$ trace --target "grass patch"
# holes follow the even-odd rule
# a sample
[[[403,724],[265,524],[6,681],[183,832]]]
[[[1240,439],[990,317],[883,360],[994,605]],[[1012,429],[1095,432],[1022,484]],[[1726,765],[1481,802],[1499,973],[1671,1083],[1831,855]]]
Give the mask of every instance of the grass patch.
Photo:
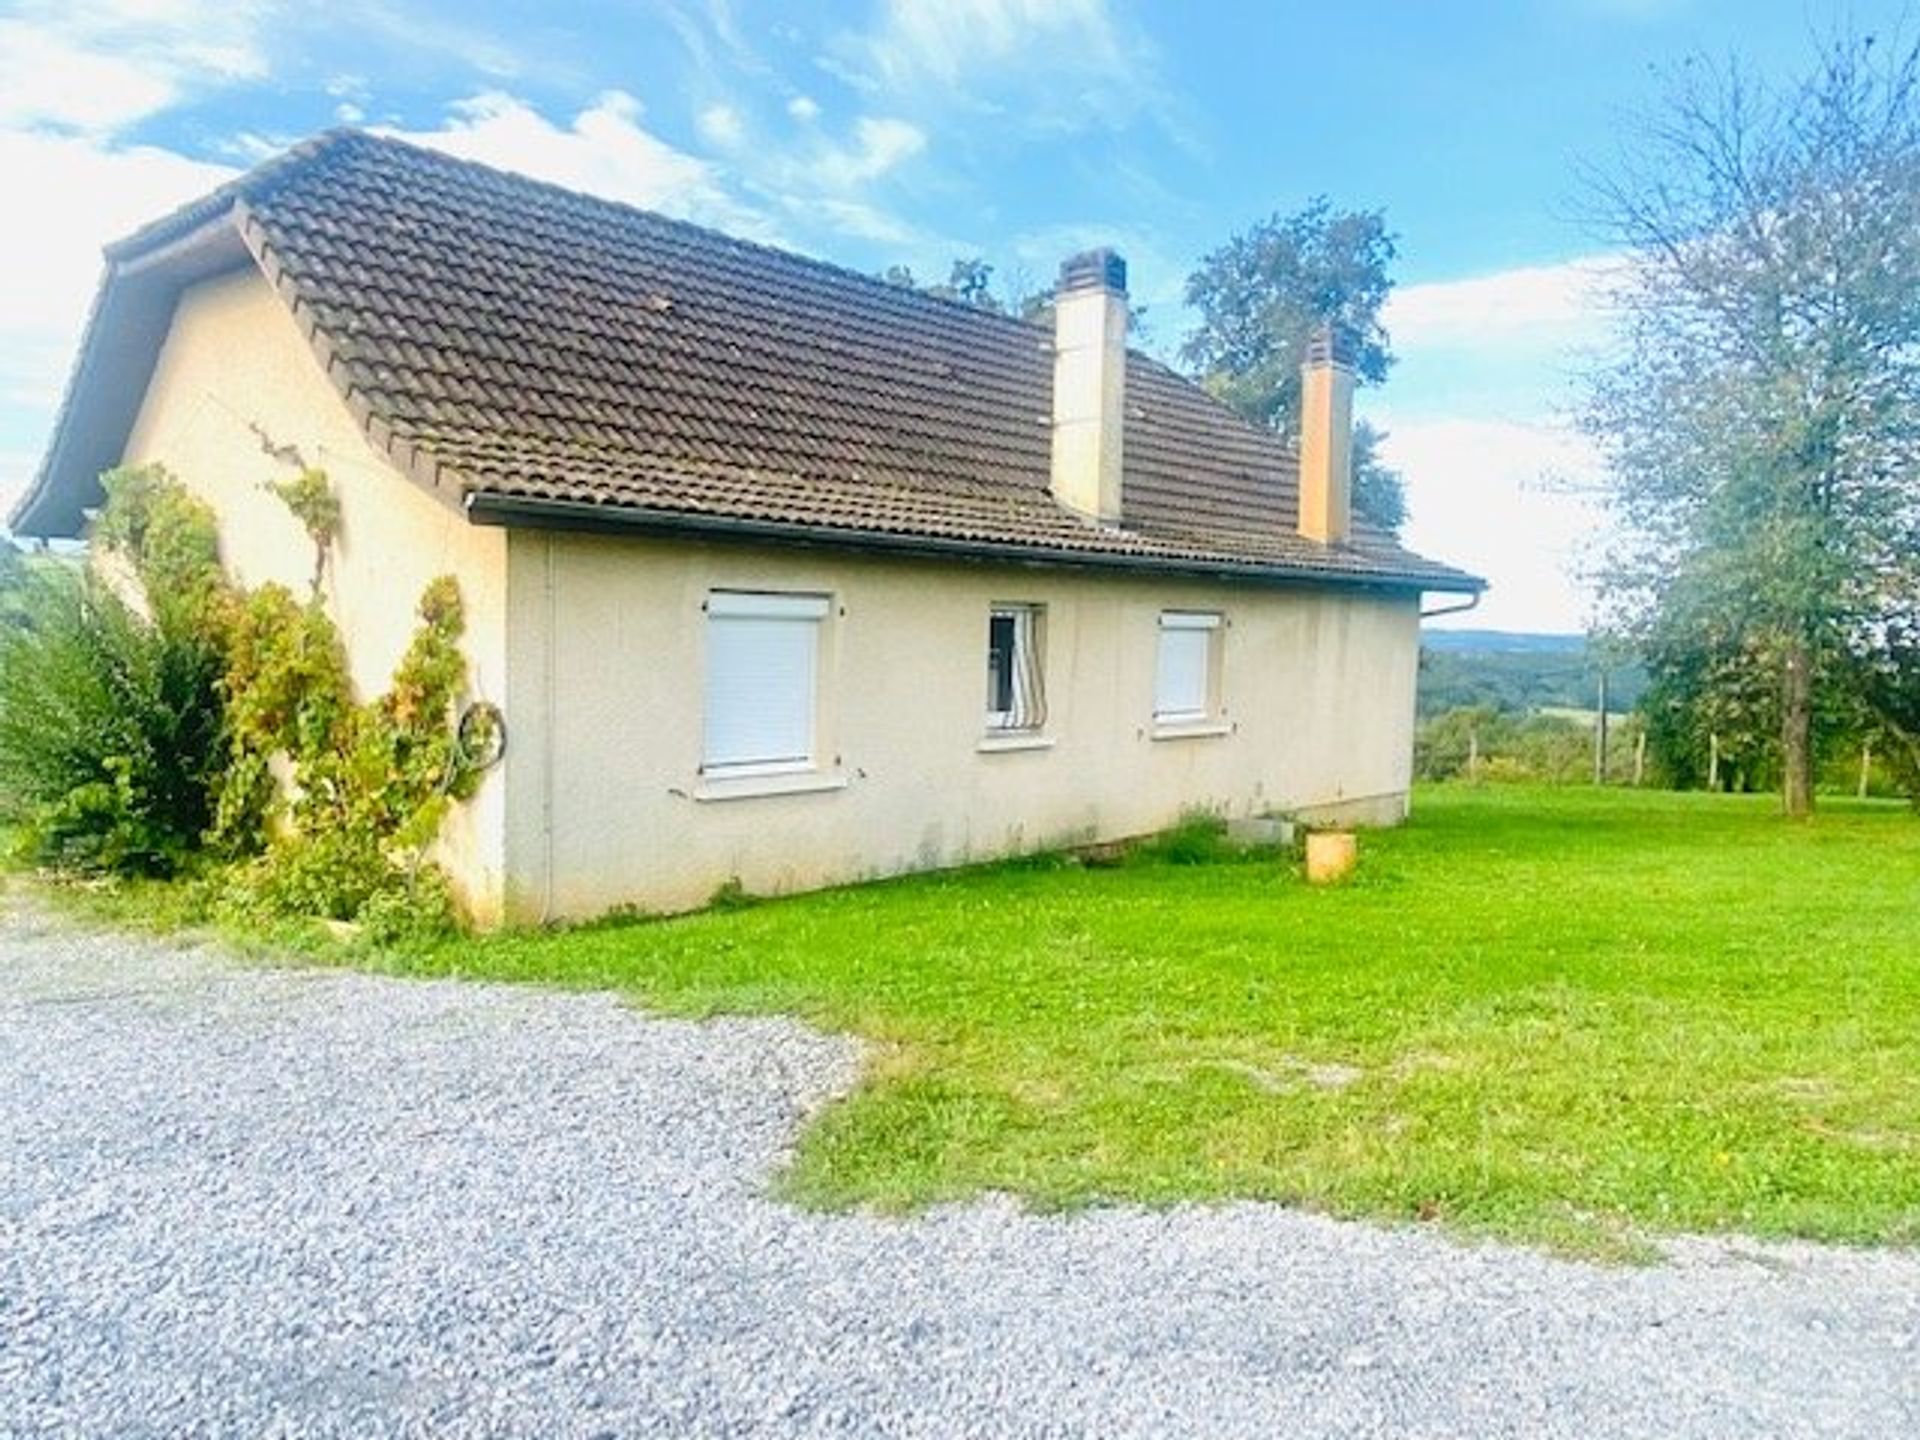
[[[1920,1242],[1920,822],[1900,806],[1833,803],[1811,825],[1782,822],[1769,799],[1563,790],[1442,788],[1422,793],[1411,825],[1363,837],[1362,869],[1350,885],[1311,890],[1283,866],[1209,849],[1190,833],[1106,867],[1006,865],[906,879],[684,917],[461,942],[375,960],[394,971],[615,989],[670,1013],[781,1012],[884,1042],[867,1083],[808,1130],[784,1185],[805,1203],[901,1209],[1003,1189],[1045,1206],[1269,1197],[1342,1215],[1416,1220],[1588,1253],[1623,1254],[1658,1233],[1716,1231],[1900,1244]]]

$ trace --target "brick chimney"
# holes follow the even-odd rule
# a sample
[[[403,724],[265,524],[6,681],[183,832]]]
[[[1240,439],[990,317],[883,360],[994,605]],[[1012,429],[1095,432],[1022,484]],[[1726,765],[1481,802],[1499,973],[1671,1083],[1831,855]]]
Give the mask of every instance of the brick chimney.
[[[1344,327],[1323,324],[1310,336],[1302,368],[1300,433],[1298,452],[1299,495],[1298,530],[1304,537],[1325,544],[1343,544],[1351,534],[1351,487],[1354,376],[1353,363],[1354,339]]]
[[[1112,523],[1121,519],[1127,322],[1126,262],[1110,249],[1096,249],[1072,257],[1062,264],[1055,302],[1055,356],[1050,490],[1062,505],[1090,518]]]

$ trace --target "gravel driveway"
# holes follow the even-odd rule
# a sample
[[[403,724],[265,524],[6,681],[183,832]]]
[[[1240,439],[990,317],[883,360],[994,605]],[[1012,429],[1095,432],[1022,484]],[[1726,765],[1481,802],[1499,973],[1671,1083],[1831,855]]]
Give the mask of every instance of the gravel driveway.
[[[1657,1269],[1601,1269],[1419,1233],[1341,1224],[1268,1206],[1033,1217],[993,1202],[904,1221],[801,1214],[761,1197],[765,1179],[805,1116],[853,1080],[855,1049],[787,1022],[653,1020],[603,996],[240,968],[206,953],[70,932],[16,910],[0,920],[0,1434],[114,1436],[657,1435],[1886,1435],[1920,1433],[1920,1256],[1690,1242]]]

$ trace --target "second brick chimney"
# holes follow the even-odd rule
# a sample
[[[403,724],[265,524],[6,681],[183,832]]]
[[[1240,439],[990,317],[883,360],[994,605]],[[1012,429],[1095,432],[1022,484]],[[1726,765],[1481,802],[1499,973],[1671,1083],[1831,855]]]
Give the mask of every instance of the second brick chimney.
[[[1323,325],[1310,337],[1302,369],[1300,430],[1298,452],[1299,501],[1298,526],[1300,535],[1323,544],[1343,544],[1351,534],[1351,486],[1354,376],[1352,335],[1343,326]]]
[[[1061,504],[1091,519],[1112,523],[1121,519],[1128,312],[1125,261],[1110,249],[1098,249],[1074,256],[1062,264],[1055,302],[1055,354],[1052,425],[1051,492]]]

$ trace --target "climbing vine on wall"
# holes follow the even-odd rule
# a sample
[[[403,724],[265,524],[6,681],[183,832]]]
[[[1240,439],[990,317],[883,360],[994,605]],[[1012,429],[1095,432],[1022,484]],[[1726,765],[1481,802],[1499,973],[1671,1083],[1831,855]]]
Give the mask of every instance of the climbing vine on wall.
[[[316,597],[320,594],[331,549],[337,539],[341,515],[340,503],[323,470],[308,466],[292,479],[267,482],[266,488],[283,502],[302,526],[315,548],[315,559],[311,585],[312,592]]]
[[[452,913],[444,876],[426,857],[452,801],[470,797],[480,778],[456,741],[453,714],[466,680],[463,603],[455,580],[445,575],[429,583],[418,604],[420,624],[384,695],[367,702],[355,701],[342,638],[323,604],[322,584],[339,529],[340,505],[323,471],[312,469],[267,487],[286,504],[316,547],[311,591],[304,601],[279,583],[240,589],[221,570],[213,514],[161,468],[147,467],[106,476],[108,500],[94,535],[125,560],[144,590],[156,624],[190,626],[222,653],[226,764],[219,780],[207,844],[224,862],[221,904],[247,914],[367,921],[386,932],[446,924]]]

